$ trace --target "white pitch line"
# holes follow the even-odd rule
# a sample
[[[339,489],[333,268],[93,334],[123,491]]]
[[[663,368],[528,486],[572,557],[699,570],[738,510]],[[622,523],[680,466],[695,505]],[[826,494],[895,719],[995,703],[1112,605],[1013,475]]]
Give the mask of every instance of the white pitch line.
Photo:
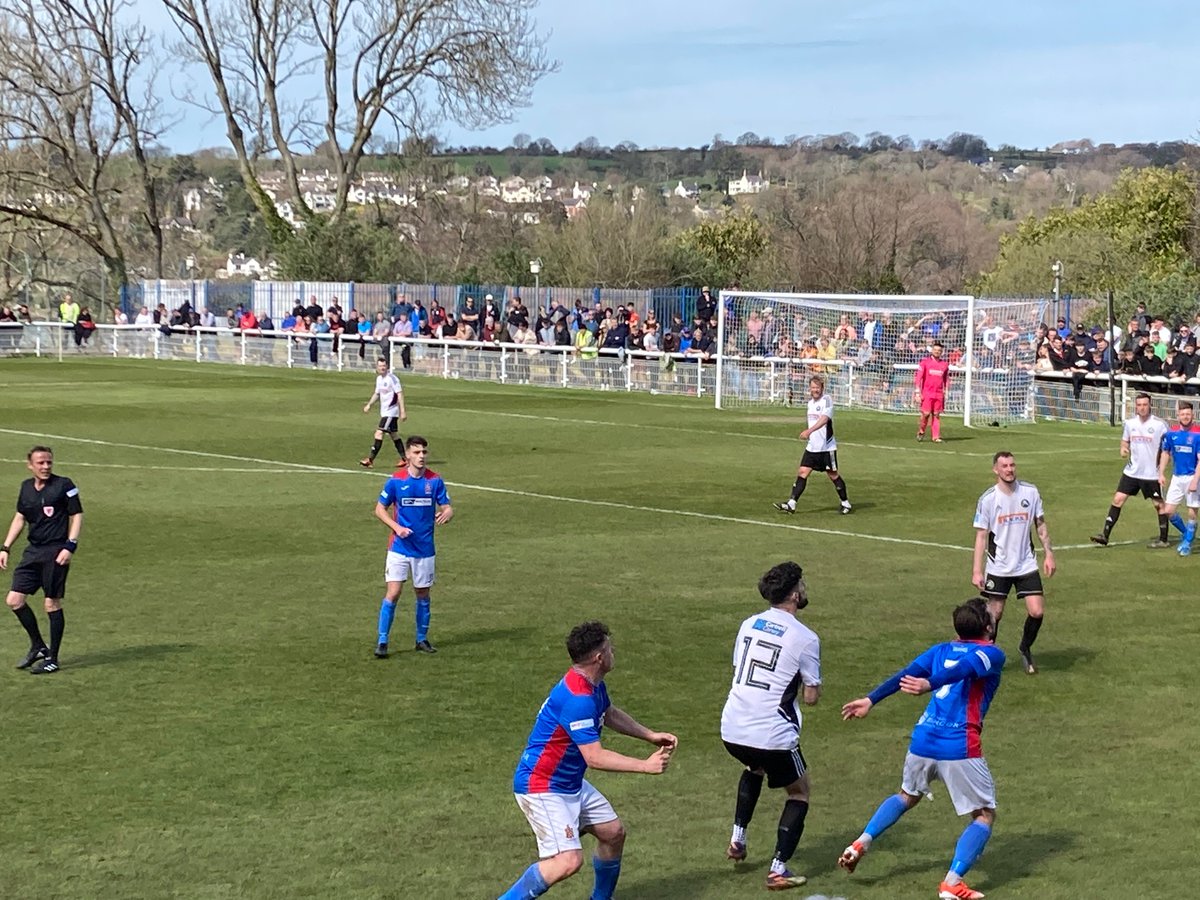
[[[1098,550],[1104,548],[1100,545],[1091,542],[1086,543],[1067,545],[1060,545],[1055,549],[1093,549]],[[1128,541],[1111,541],[1105,546],[1109,547],[1116,546],[1127,546],[1142,543],[1139,541],[1130,540]]]
[[[660,425],[641,423],[626,423],[561,416],[538,415],[479,409],[470,409],[439,406],[439,410],[548,422],[570,425],[598,426],[613,429],[633,429],[656,430],[725,437],[732,437],[793,443],[797,442],[797,438],[788,436],[716,430],[683,426]],[[847,441],[839,439],[839,445],[845,447],[859,447],[894,452],[935,454],[940,456],[945,454],[991,459],[993,452],[981,452],[913,446],[899,446]],[[1026,450],[1019,451],[1022,457],[1030,455],[1062,455],[1063,450]]]
[[[189,472],[228,473],[279,474],[295,475],[299,473],[294,469],[243,468],[229,467],[196,467],[188,466],[185,471],[179,466],[166,466],[123,464],[82,462],[72,461],[70,468],[80,467],[145,471],[169,471],[177,473],[184,471]],[[9,463],[26,464],[26,459],[0,459],[0,463]],[[342,474],[340,471],[332,474]]]
[[[910,545],[969,552],[972,548],[951,544],[860,533],[792,524],[785,522],[774,522],[678,509],[659,508],[607,501],[561,496],[513,489],[446,481],[449,487],[537,499],[675,516],[819,534],[856,538],[872,541]],[[0,433],[86,444],[172,453],[272,465],[294,466],[299,470],[317,473],[363,474],[362,470],[304,464],[175,448],[150,446],[58,435],[53,435],[10,429],[0,429]]]

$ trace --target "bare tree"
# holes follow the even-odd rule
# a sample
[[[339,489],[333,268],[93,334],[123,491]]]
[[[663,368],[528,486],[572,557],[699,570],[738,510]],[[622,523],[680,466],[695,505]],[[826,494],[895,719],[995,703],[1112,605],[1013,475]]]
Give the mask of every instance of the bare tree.
[[[316,216],[303,200],[296,157],[320,143],[329,156],[334,196],[330,223],[345,217],[348,195],[369,140],[384,124],[406,134],[421,133],[445,120],[479,128],[509,120],[513,108],[527,105],[533,85],[556,66],[546,54],[532,17],[536,0],[162,0],[178,31],[177,53],[183,60],[200,64],[210,75],[212,94],[191,93],[187,98],[222,117],[244,183],[277,241],[285,241],[291,231],[256,178],[255,161],[266,153],[280,158],[294,205],[309,222]],[[314,75],[320,81],[320,97],[309,99]]]
[[[129,254],[138,250],[136,234],[148,235],[154,270],[161,275],[163,238],[160,222],[156,163],[147,149],[156,141],[157,105],[148,90],[146,70],[154,65],[149,32],[138,22],[130,0],[0,0],[0,140],[4,159],[0,171],[0,215],[62,232],[99,258],[116,284],[124,284]]]

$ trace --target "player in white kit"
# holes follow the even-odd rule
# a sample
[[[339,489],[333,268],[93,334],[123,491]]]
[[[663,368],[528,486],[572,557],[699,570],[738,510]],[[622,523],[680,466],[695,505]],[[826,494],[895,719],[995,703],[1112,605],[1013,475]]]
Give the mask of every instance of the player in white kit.
[[[1126,500],[1139,493],[1152,502],[1158,514],[1159,538],[1152,546],[1167,547],[1169,516],[1163,514],[1163,499],[1158,462],[1160,445],[1169,427],[1164,420],[1152,414],[1151,397],[1145,393],[1139,393],[1135,400],[1135,416],[1125,420],[1120,447],[1121,456],[1128,458],[1101,532],[1091,537],[1091,541],[1102,546],[1106,546]]]
[[[1018,598],[1025,599],[1027,614],[1019,650],[1025,672],[1033,676],[1037,671],[1030,651],[1042,624],[1044,613],[1044,591],[1031,535],[1036,531],[1044,552],[1043,570],[1048,578],[1054,574],[1056,566],[1039,491],[1032,483],[1017,480],[1015,459],[1009,451],[1000,451],[993,456],[993,471],[997,477],[996,484],[980,495],[974,519],[976,531],[972,582],[987,601],[998,630],[1008,594],[1015,588]]]
[[[746,829],[752,818],[765,777],[770,788],[782,788],[788,794],[778,826],[776,848],[766,883],[768,890],[782,890],[803,885],[807,879],[788,870],[787,863],[795,852],[808,810],[809,782],[806,764],[798,744],[801,726],[800,702],[810,706],[818,702],[821,690],[819,637],[798,619],[795,614],[809,604],[801,567],[794,562],[784,562],[767,571],[759,581],[759,591],[770,607],[742,622],[734,647],[732,684],[721,717],[721,737],[728,752],[745,766],[738,787],[733,830],[726,856],[738,863],[746,858]]]
[[[377,374],[374,391],[362,411],[367,414],[378,397],[381,417],[374,435],[374,441],[369,455],[360,460],[360,465],[366,468],[372,467],[375,459],[381,448],[385,434],[390,437],[400,457],[396,468],[406,465],[406,452],[403,438],[398,432],[398,423],[407,419],[402,387],[398,378],[389,368],[388,362],[380,358],[375,365]]]
[[[809,383],[810,398],[807,411],[807,426],[800,434],[800,438],[807,442],[788,501],[773,504],[779,511],[791,514],[795,512],[797,499],[804,493],[809,475],[813,470],[826,472],[837,492],[840,502],[840,512],[845,515],[851,512],[852,506],[848,499],[846,485],[838,471],[836,438],[834,432],[832,399],[825,393],[824,379],[819,376],[813,376]]]

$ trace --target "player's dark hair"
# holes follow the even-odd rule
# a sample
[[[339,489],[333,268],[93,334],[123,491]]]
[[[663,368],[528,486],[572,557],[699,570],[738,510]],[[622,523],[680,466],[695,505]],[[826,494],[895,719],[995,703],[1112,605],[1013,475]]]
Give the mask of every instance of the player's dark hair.
[[[406,449],[416,446],[428,448],[428,441],[424,437],[417,435],[412,435],[406,440],[405,445]]]
[[[931,345],[934,348],[940,348],[944,349],[944,345],[940,342],[936,341]]]
[[[53,451],[49,447],[42,445],[36,445],[29,450],[27,454],[27,461],[31,461],[34,454],[41,453],[48,453],[53,455]]]
[[[1002,450],[996,452],[993,457],[993,466],[1002,458],[1013,458],[1013,453],[1010,451]]]
[[[376,360],[376,364],[380,363],[384,363],[386,365],[390,365],[387,359],[382,357]]]
[[[955,609],[953,615],[953,621],[956,634],[964,640],[970,640],[986,638],[992,625],[992,618],[985,599],[977,596],[967,600]]]
[[[773,606],[786,602],[798,586],[803,576],[803,572],[801,566],[793,561],[787,561],[774,566],[761,577],[758,584],[758,589],[762,597]]]
[[[1180,400],[1177,405],[1177,410],[1181,411],[1185,409],[1188,410],[1194,410],[1193,402],[1188,401],[1184,401]]]
[[[1153,402],[1151,397],[1148,393],[1142,392],[1135,395],[1135,401],[1144,399],[1148,401]]]
[[[604,623],[597,621],[589,621],[581,624],[572,629],[567,638],[566,645],[571,660],[575,663],[582,663],[603,646],[606,640],[610,639],[610,630]]]

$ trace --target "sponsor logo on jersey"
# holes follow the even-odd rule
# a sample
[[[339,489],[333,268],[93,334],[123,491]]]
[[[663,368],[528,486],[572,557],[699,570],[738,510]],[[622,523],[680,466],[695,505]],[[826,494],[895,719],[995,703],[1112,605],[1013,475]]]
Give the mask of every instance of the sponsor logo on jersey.
[[[774,636],[783,636],[787,630],[786,626],[779,625],[779,624],[762,619],[757,619],[751,628],[758,630]]]
[[[958,665],[959,661],[958,659],[947,659],[943,661],[944,668],[952,668]]]
[[[997,525],[1004,525],[1011,524],[1015,522],[1023,522],[1028,521],[1030,515],[1026,512],[1000,514],[997,518]],[[1023,505],[1028,506],[1028,501],[1022,501]]]
[[[569,722],[569,730],[574,731],[580,730],[592,727],[594,724],[594,720],[590,718]]]
[[[400,505],[406,507],[428,507],[432,505],[432,498],[428,497],[403,497],[400,501]]]

